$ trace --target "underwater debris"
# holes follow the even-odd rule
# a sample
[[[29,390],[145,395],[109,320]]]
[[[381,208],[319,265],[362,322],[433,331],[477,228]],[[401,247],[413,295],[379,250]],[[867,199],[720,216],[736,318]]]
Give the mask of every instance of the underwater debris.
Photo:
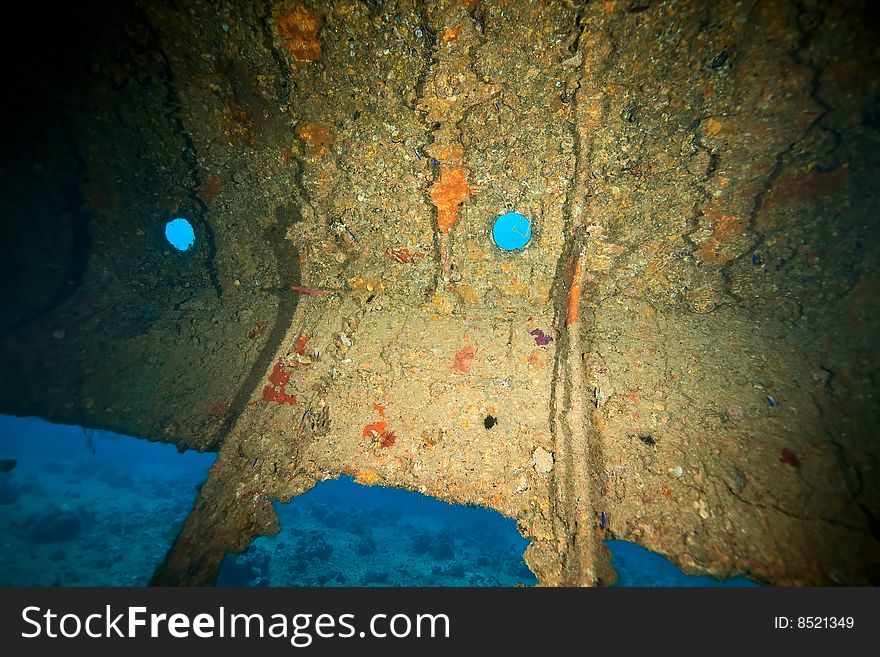
[[[487,415],[484,419],[484,426],[487,430],[492,428],[498,423],[497,418],[491,415]]]
[[[532,465],[536,472],[540,474],[547,474],[553,469],[554,461],[553,456],[550,452],[539,446],[535,448],[532,457]]]
[[[331,294],[331,291],[327,290],[318,289],[297,285],[292,285],[291,288],[293,291],[305,294],[320,295],[324,295]]]
[[[396,249],[392,248],[385,249],[385,254],[404,264],[408,264],[415,259],[424,259],[427,255],[422,252],[412,252],[406,248],[400,248]]]

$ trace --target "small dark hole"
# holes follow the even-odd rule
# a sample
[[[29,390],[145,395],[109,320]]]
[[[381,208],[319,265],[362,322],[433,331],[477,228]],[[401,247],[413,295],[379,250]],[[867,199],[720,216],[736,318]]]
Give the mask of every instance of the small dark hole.
[[[487,415],[484,420],[484,425],[486,429],[490,429],[497,424],[497,418],[490,415]]]
[[[721,68],[728,60],[728,51],[724,50],[719,53],[715,55],[710,64],[710,68],[715,69]]]

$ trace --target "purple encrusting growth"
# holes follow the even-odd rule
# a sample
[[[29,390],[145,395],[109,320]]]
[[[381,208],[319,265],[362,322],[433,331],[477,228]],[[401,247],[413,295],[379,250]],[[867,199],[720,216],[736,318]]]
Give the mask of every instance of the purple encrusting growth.
[[[536,345],[540,346],[544,346],[553,341],[553,339],[551,336],[547,335],[541,330],[536,328],[529,333],[535,337],[535,341]]]

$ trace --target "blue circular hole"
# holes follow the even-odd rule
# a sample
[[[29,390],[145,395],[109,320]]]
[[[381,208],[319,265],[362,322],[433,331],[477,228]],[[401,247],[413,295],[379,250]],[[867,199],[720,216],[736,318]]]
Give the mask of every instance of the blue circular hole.
[[[493,232],[493,238],[496,245],[500,248],[506,251],[513,251],[523,248],[530,241],[531,235],[531,223],[529,219],[523,215],[515,212],[509,212],[498,217],[494,223]]]
[[[175,248],[181,251],[189,250],[194,245],[195,239],[195,234],[192,226],[189,221],[183,218],[176,218],[167,222],[165,229],[165,235],[170,244]]]

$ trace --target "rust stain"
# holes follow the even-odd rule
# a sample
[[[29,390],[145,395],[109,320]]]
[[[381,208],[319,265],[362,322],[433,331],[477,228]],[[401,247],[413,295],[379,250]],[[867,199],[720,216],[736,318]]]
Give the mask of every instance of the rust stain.
[[[304,141],[314,153],[323,156],[327,154],[336,137],[335,131],[331,128],[317,124],[304,124],[297,127],[296,132],[298,137]]]
[[[768,194],[764,205],[768,207],[780,204],[812,205],[818,200],[835,192],[846,180],[848,173],[848,166],[845,164],[827,173],[812,171],[782,176],[777,180],[772,190]]]
[[[712,222],[713,230],[711,234],[699,247],[695,254],[698,259],[707,264],[724,264],[737,255],[730,243],[737,237],[745,233],[748,226],[747,218],[727,214],[714,210],[707,210],[706,214]]]
[[[583,248],[579,253],[576,259],[570,287],[567,300],[567,313],[566,324],[569,326],[577,322],[579,318],[579,308],[581,293],[581,278],[583,274],[585,254],[585,250]]]
[[[205,180],[198,194],[199,197],[204,203],[209,204],[215,200],[221,188],[221,182],[219,177],[215,175],[212,175]]]

